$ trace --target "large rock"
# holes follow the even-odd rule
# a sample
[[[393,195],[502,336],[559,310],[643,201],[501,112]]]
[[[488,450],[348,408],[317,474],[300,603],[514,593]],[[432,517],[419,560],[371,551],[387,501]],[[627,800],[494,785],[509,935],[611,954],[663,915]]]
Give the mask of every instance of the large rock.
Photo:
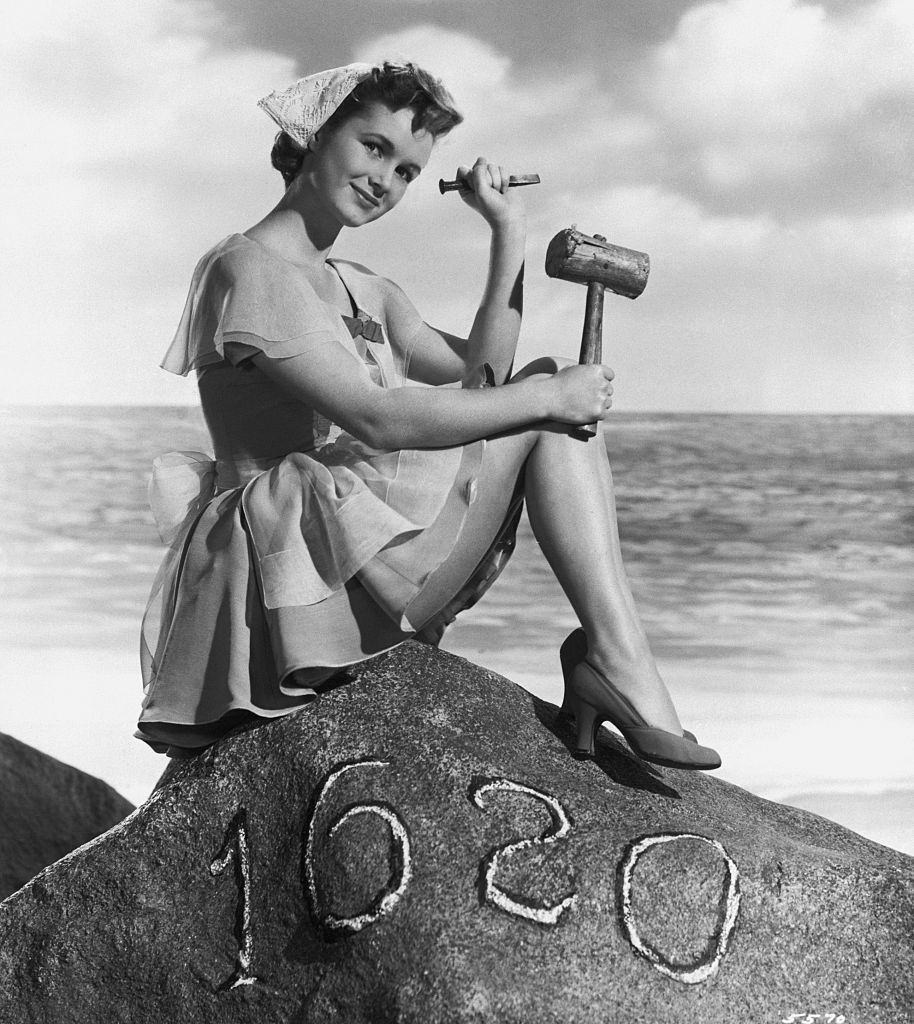
[[[47,755],[5,734],[0,733],[0,900],[17,889],[48,865],[112,827],[135,808],[106,783]]]
[[[270,1022],[572,1024],[576,1022],[773,1022],[817,1013],[816,1024],[844,1019],[850,1024],[899,1024],[914,1003],[910,966],[914,861],[813,815],[764,801],[709,775],[645,767],[607,732],[592,763],[572,760],[554,710],[508,681],[451,656],[412,643],[362,666],[354,678],[295,715],[229,736],[197,759],[173,763],[149,801],[107,835],[49,868],[0,907],[0,1018],[5,1022]]]

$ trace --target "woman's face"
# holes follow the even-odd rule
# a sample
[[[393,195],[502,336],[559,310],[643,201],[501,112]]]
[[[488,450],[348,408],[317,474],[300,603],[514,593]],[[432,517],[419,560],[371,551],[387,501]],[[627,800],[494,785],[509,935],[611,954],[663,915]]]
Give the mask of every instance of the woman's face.
[[[428,161],[435,138],[425,130],[412,133],[413,109],[405,108],[394,112],[381,102],[371,101],[333,130],[319,135],[303,168],[302,176],[321,201],[323,207],[343,226],[354,227],[376,220],[394,207],[403,196],[410,182],[416,178]]]

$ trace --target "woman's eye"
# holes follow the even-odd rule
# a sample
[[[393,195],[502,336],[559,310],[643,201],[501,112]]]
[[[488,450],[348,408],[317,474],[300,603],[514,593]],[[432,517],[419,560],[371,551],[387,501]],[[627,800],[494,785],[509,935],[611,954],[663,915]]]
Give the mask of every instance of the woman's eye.
[[[397,170],[398,175],[408,184],[413,180],[413,176],[409,170],[405,168],[401,168]]]
[[[376,154],[380,154],[380,148],[378,144],[374,141],[366,140],[363,144],[368,151]]]

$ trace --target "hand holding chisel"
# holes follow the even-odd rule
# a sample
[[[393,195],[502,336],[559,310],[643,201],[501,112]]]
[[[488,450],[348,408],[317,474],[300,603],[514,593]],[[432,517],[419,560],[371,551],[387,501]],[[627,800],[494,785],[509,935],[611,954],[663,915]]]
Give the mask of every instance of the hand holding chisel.
[[[439,180],[439,191],[443,194],[452,191],[470,191],[469,187],[464,179],[460,178],[452,181],[447,181],[443,178]],[[508,187],[516,187],[536,184],[540,183],[540,178],[538,174],[529,174],[525,175],[513,175],[509,177]]]

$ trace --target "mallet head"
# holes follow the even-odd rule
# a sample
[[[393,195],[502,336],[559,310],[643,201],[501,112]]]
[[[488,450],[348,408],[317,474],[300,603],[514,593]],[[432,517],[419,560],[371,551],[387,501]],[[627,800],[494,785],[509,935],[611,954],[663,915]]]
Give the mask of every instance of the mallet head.
[[[549,244],[546,255],[545,268],[548,276],[583,284],[598,283],[615,293],[634,299],[642,293],[646,285],[650,268],[650,260],[648,254],[610,244],[599,236],[587,236],[573,227],[559,232]]]

